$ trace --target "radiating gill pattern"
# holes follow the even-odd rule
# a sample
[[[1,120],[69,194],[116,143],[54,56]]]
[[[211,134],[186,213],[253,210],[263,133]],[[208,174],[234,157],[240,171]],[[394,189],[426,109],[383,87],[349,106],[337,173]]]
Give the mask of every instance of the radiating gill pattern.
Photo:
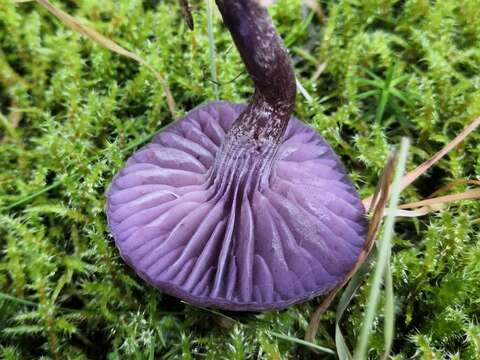
[[[367,233],[363,207],[340,162],[327,143],[313,130],[296,119],[292,119],[270,167],[257,165],[259,160],[250,154],[236,157],[221,176],[212,174],[216,156],[230,127],[244,107],[226,102],[213,102],[198,108],[168,127],[150,143],[135,153],[115,178],[107,194],[107,215],[109,225],[122,256],[140,276],[161,290],[195,304],[239,310],[258,310],[284,307],[324,293],[339,283],[353,266],[362,248]],[[259,172],[268,172],[266,186],[260,186],[254,181]]]

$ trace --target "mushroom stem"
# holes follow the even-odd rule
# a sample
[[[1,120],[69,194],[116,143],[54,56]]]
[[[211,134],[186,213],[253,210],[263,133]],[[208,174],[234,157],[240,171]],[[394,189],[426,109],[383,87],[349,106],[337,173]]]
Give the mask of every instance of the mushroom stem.
[[[294,69],[287,51],[281,39],[278,35],[266,9],[255,0],[216,0],[217,5],[238,49],[242,59],[255,85],[255,92],[251,103],[235,122],[230,135],[237,139],[241,136],[246,136],[260,145],[265,141],[279,143],[285,130],[293,110],[296,92],[296,86]]]

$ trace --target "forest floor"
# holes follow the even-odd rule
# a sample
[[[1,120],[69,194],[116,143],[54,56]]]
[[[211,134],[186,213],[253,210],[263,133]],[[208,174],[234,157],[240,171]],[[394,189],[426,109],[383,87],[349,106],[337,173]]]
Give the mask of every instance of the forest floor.
[[[106,187],[131,153],[160,129],[198,105],[217,98],[245,103],[251,95],[252,85],[218,13],[214,11],[213,32],[216,56],[210,58],[205,1],[192,2],[195,30],[189,31],[176,0],[54,1],[57,6],[109,38],[138,54],[165,78],[165,87],[148,68],[108,50],[66,27],[35,1],[18,3],[2,0],[0,4],[0,359],[52,358],[57,359],[177,359],[288,359],[335,358],[301,342],[320,298],[280,311],[257,314],[227,314],[196,308],[163,294],[144,282],[122,261],[107,228],[104,210]],[[480,0],[454,0],[321,0],[315,12],[298,0],[280,0],[269,10],[294,60],[297,77],[312,99],[298,95],[295,115],[321,133],[341,157],[362,199],[372,194],[392,146],[399,144],[402,137],[411,138],[408,171],[431,157],[480,114]],[[480,353],[480,202],[469,200],[456,202],[423,217],[397,218],[390,265],[395,295],[395,328],[392,359],[476,359]],[[401,194],[401,203],[422,200],[443,186],[456,182],[450,192],[463,192],[475,186],[461,180],[480,180],[480,132],[476,131]],[[371,280],[367,278],[339,323],[349,348],[354,350],[367,304]],[[336,301],[322,317],[313,343],[334,350]],[[380,358],[384,348],[383,294],[369,344],[369,358]],[[210,80],[213,59],[219,85]],[[165,97],[166,85],[172,94],[175,110]]]

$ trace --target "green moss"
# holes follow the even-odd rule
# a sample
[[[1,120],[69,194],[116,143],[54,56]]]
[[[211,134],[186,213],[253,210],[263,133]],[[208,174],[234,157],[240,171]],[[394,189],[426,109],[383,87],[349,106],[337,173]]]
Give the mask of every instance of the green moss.
[[[0,356],[6,359],[46,357],[51,358],[165,358],[233,358],[312,358],[317,355],[302,345],[276,337],[272,332],[302,339],[312,313],[320,298],[278,313],[231,315],[233,320],[205,310],[194,308],[148,287],[122,262],[106,228],[104,212],[104,189],[135,147],[172,120],[161,85],[147,69],[104,49],[66,28],[37,4],[0,1],[0,293]],[[413,144],[409,168],[428,159],[480,113],[480,5],[477,0],[443,0],[321,1],[327,21],[302,13],[300,0],[280,0],[270,11],[292,54],[299,78],[314,100],[311,104],[298,97],[296,114],[323,134],[343,158],[362,197],[372,193],[390,146],[399,142],[401,136],[411,136]],[[480,302],[480,242],[478,224],[479,202],[467,201],[420,219],[398,219],[392,264],[396,299],[396,332],[393,350],[396,358],[450,358],[475,359],[480,351]],[[166,77],[181,114],[199,104],[214,99],[216,90],[211,82],[205,6],[197,0],[196,32],[188,31],[176,1],[86,1],[54,2],[70,13],[122,45],[137,52]],[[415,201],[456,178],[476,178],[480,172],[480,135],[477,131],[402,195],[404,201]],[[246,102],[252,86],[227,33],[216,16],[214,26],[220,96],[231,101]],[[361,325],[369,284],[362,287],[341,325],[349,346],[353,348]],[[334,349],[334,310],[322,316],[317,344]],[[381,316],[375,323],[370,352],[373,359],[380,355],[383,345]],[[318,78],[314,74],[324,62],[326,67]]]

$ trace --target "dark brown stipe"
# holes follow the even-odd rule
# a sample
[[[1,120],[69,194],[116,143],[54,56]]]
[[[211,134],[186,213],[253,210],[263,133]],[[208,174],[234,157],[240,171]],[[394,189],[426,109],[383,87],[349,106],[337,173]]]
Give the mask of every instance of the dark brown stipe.
[[[230,131],[229,137],[237,138],[246,137],[260,148],[266,142],[278,144],[281,140],[293,111],[296,92],[296,82],[292,63],[285,47],[274,27],[266,9],[253,0],[215,0],[221,13],[225,24],[229,30],[251,77],[255,85],[255,92],[252,100],[248,107],[239,117]]]

